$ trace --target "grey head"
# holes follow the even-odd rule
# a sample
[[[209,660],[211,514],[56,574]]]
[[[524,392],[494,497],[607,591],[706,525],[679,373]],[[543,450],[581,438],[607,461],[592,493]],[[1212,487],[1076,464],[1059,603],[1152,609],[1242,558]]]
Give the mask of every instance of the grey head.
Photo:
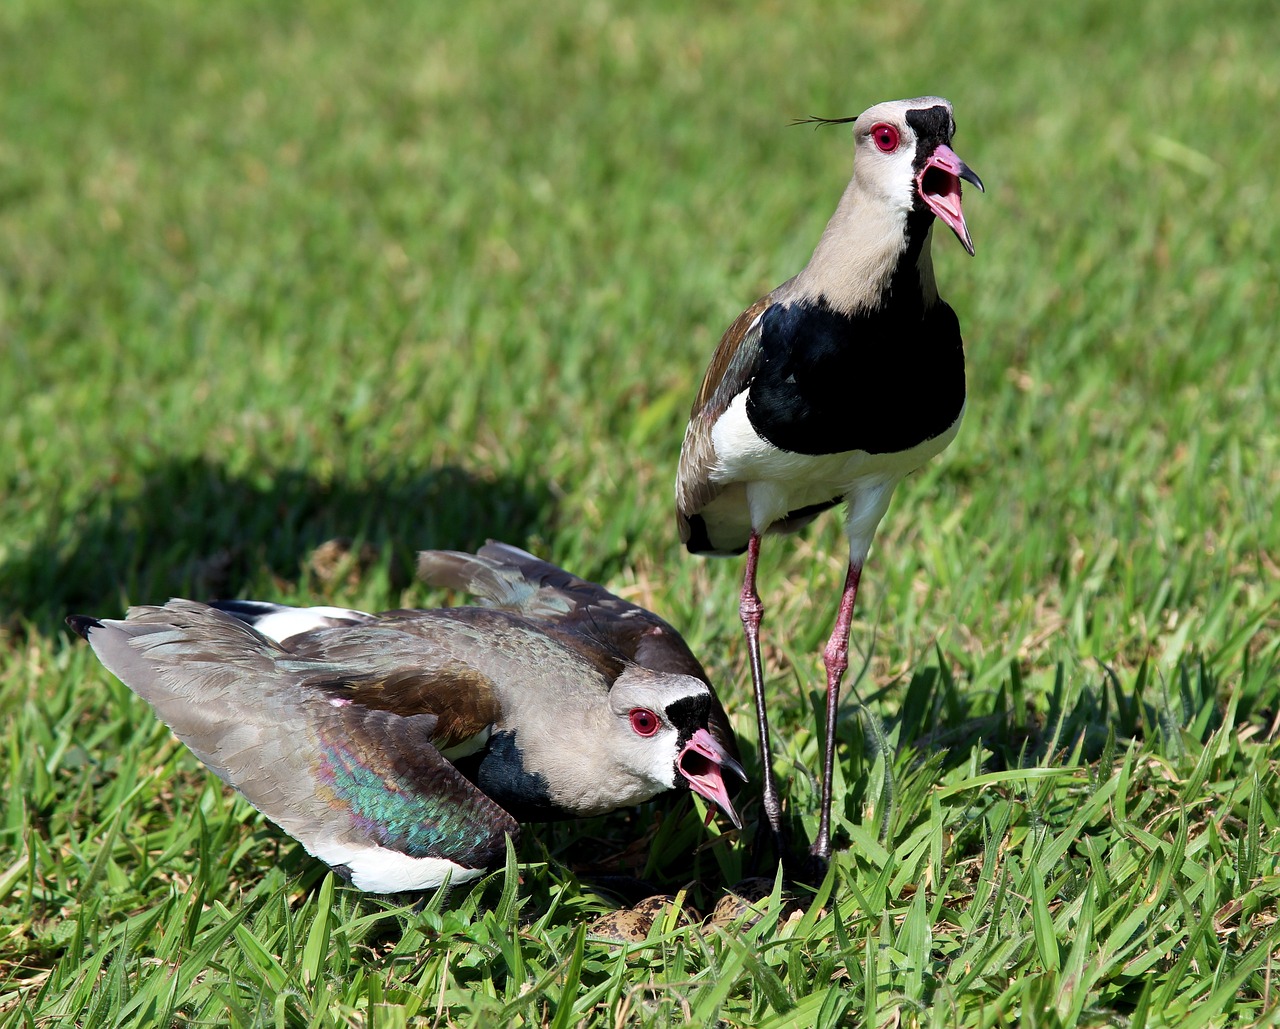
[[[941,219],[953,231],[970,256],[975,252],[961,208],[961,179],[969,182],[981,191],[985,189],[978,175],[950,148],[957,128],[951,103],[943,97],[929,96],[877,103],[854,118],[806,120],[827,123],[853,122],[855,160],[852,184],[862,196],[902,215],[927,212]]]
[[[599,814],[640,803],[672,789],[688,789],[719,807],[736,826],[742,826],[725,786],[725,769],[744,779],[746,775],[738,761],[707,728],[715,702],[707,684],[691,676],[660,672],[627,662],[609,684],[600,705],[581,695],[570,712],[562,705],[524,704],[513,709],[506,730],[511,733],[511,747],[495,746],[480,760],[475,781],[488,794],[524,819]],[[519,781],[511,765],[518,763],[522,771],[536,771],[541,790],[512,790],[511,783]]]

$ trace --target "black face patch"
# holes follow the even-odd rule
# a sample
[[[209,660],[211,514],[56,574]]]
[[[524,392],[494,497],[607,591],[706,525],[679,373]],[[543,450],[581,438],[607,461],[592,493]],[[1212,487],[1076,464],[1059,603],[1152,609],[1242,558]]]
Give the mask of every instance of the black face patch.
[[[710,712],[710,694],[697,694],[674,701],[665,708],[666,717],[678,733],[678,743],[682,748],[698,729],[706,727]]]
[[[913,168],[918,172],[939,144],[949,145],[953,136],[955,127],[949,109],[941,104],[930,108],[908,111],[905,117],[906,123],[915,131],[917,138],[916,150]]]
[[[931,108],[908,111],[904,119],[917,135],[916,147],[912,167],[917,176],[925,167],[926,163],[940,145],[949,145],[954,134],[955,125],[948,107],[937,105]],[[922,239],[934,219],[934,214],[917,188],[913,198],[913,210],[908,220],[908,234],[913,240]],[[934,167],[926,172],[926,176],[947,174]]]

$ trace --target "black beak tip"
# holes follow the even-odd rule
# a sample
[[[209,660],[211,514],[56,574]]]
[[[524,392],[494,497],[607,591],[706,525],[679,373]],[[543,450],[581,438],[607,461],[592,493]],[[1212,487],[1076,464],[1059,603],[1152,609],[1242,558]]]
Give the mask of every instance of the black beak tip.
[[[91,629],[101,627],[102,623],[98,620],[89,616],[79,615],[70,615],[65,620],[67,625],[76,633],[83,638],[87,640]]]

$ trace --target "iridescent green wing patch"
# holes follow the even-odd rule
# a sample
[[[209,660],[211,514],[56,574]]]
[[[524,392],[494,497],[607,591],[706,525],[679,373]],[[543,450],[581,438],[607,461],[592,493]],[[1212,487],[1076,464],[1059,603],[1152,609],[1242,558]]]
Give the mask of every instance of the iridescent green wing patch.
[[[432,714],[404,717],[388,711],[367,709],[355,704],[332,704],[328,713],[318,726],[319,746],[314,766],[319,796],[335,808],[345,809],[358,833],[379,844],[416,858],[442,857],[472,868],[486,867],[501,858],[506,835],[518,835],[519,825],[511,815],[475,788],[431,743],[437,720]]]

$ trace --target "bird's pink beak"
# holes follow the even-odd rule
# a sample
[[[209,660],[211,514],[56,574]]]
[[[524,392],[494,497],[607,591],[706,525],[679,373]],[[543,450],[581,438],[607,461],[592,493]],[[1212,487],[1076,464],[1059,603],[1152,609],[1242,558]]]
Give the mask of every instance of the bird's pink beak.
[[[948,145],[939,143],[916,178],[918,192],[928,206],[955,234],[970,256],[974,255],[974,247],[963,216],[961,179],[969,181],[981,191],[986,192],[980,179]]]
[[[721,771],[727,767],[745,781],[747,777],[740,763],[705,729],[698,729],[681,752],[677,760],[677,767],[688,783],[691,790],[718,806],[737,829],[743,825],[730,800]]]

